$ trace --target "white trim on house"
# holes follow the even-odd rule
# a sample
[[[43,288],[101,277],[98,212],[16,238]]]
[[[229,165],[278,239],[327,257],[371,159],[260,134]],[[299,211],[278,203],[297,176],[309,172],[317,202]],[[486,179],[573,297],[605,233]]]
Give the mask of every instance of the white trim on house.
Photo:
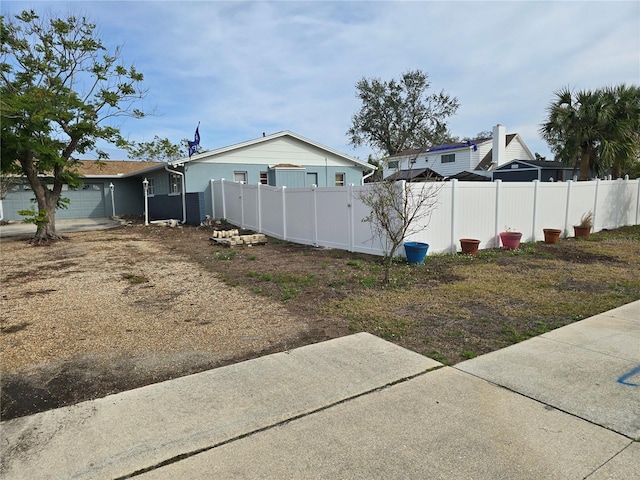
[[[325,151],[346,161],[353,163],[358,166],[374,171],[376,167],[368,163],[342,153],[338,151],[320,144],[295,133],[290,131],[286,130],[247,141],[194,155],[190,158],[186,157],[168,163],[173,166],[181,166],[187,163],[195,161],[200,161],[226,153],[241,149],[288,136],[299,141]]]

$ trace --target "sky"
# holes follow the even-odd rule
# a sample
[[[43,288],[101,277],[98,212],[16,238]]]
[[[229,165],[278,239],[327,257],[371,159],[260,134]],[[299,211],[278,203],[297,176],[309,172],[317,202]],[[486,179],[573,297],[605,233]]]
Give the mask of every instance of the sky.
[[[372,148],[350,146],[346,133],[361,105],[354,86],[361,78],[398,79],[404,71],[421,70],[429,75],[432,93],[443,91],[457,98],[461,106],[448,123],[452,135],[469,138],[500,123],[508,133],[518,133],[532,152],[554,158],[538,131],[557,90],[564,88],[579,90],[622,84],[640,84],[640,2],[636,1],[412,1],[396,2],[308,1],[234,2],[211,1],[3,1],[0,8],[6,17],[31,8],[40,14],[85,16],[97,26],[98,35],[109,49],[122,45],[122,60],[144,74],[147,95],[139,107],[156,113],[141,120],[127,119],[118,125],[125,137],[137,142],[152,141],[155,135],[178,144],[182,138],[192,139],[198,121],[202,148],[212,150],[287,130],[365,162]],[[105,147],[112,159],[126,159],[126,153]]]

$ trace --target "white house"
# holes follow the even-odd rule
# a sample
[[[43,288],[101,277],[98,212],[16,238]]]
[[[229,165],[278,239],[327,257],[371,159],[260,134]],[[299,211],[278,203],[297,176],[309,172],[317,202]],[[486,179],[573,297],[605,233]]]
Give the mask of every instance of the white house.
[[[388,157],[387,162],[383,169],[383,179],[403,171],[403,178],[411,177],[411,172],[424,172],[427,168],[436,176],[447,178],[466,172],[482,175],[491,178],[491,174],[494,169],[513,160],[535,160],[535,156],[530,151],[519,134],[506,134],[504,126],[498,124],[493,129],[493,138],[481,139],[460,143],[440,145],[421,150],[410,150]]]

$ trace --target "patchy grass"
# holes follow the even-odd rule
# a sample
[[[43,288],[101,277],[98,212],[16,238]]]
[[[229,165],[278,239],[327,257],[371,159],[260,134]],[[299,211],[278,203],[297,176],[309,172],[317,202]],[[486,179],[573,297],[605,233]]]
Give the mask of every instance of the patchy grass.
[[[134,285],[138,284],[147,283],[149,282],[149,280],[146,276],[130,273],[126,273],[122,275],[124,279],[129,281],[130,284]]]
[[[361,254],[294,244],[270,239],[267,245],[246,249],[228,250],[185,241],[183,234],[176,245],[180,251],[198,259],[199,263],[218,272],[230,286],[244,286],[258,295],[278,299],[291,311],[318,329],[316,341],[353,332],[366,331],[445,363],[452,364],[535,336],[640,298],[640,225],[594,234],[587,240],[563,239],[557,244],[525,243],[517,250],[492,249],[481,251],[477,257],[465,255],[428,255],[423,265],[408,265],[403,261],[393,262],[390,284],[383,286],[381,258]],[[163,240],[172,243],[171,231]],[[214,263],[214,259],[231,261]]]

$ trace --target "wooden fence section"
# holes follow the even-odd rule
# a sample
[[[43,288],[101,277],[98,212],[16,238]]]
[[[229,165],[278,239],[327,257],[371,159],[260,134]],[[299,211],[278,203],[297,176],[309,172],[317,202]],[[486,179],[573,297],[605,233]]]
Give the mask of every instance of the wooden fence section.
[[[499,247],[499,233],[507,229],[523,232],[522,242],[543,240],[543,228],[555,228],[563,230],[563,236],[573,236],[573,225],[579,223],[581,216],[589,211],[593,213],[594,231],[640,223],[640,180],[625,180],[620,179],[583,182],[501,182],[457,182],[434,183],[432,188],[438,188],[438,202],[427,222],[419,227],[420,231],[405,240],[429,243],[429,253],[454,253],[459,250],[459,238],[474,238],[481,241],[480,248]],[[232,224],[277,238],[302,244],[334,248],[377,255],[384,254],[384,245],[372,236],[370,225],[362,220],[369,212],[357,193],[371,186],[362,186],[293,188],[250,185],[222,180],[211,180],[211,194],[214,218],[224,218]],[[424,184],[408,184],[409,188],[422,189]]]

